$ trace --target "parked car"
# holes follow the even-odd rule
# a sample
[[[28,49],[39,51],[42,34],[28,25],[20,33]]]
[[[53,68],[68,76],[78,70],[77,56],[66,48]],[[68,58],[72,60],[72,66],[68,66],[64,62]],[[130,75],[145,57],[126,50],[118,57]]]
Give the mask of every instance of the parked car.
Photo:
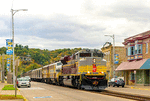
[[[17,85],[19,89],[22,85],[23,86],[31,87],[31,86],[30,82],[28,78],[18,78],[17,81]]]
[[[25,76],[25,78],[29,79],[30,83],[31,81],[31,80],[30,76]]]
[[[108,83],[109,88],[111,86],[115,87],[115,86],[119,87],[120,86],[124,87],[125,83],[123,79],[119,78],[112,78]]]

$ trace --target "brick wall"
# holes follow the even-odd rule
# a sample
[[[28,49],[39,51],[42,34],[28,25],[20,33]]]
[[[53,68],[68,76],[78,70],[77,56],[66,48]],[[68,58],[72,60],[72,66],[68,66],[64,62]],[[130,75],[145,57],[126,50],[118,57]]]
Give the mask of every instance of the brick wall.
[[[106,59],[107,63],[106,64],[107,70],[111,71],[110,72],[110,78],[114,77],[113,76],[113,47],[111,44],[111,46],[104,48],[101,49],[103,53],[110,52],[109,58],[109,62],[106,58],[105,56],[104,59]],[[121,63],[124,61],[125,61],[126,57],[125,52],[125,48],[122,46],[115,46],[115,54],[119,54],[119,64],[115,64],[115,68],[117,68],[120,64]],[[120,72],[116,72],[117,77],[118,75],[122,75],[118,73]]]
[[[145,59],[150,58],[150,41],[149,43],[150,38],[143,40],[143,49],[142,47],[143,51],[143,59]],[[148,43],[148,53],[146,53],[146,43]]]

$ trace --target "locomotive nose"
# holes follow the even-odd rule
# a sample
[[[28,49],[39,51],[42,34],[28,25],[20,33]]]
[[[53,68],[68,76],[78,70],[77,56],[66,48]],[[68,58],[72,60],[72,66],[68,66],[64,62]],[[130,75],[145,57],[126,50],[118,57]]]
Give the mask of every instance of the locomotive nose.
[[[98,85],[98,81],[94,81],[93,84],[93,85],[97,86],[95,85]]]

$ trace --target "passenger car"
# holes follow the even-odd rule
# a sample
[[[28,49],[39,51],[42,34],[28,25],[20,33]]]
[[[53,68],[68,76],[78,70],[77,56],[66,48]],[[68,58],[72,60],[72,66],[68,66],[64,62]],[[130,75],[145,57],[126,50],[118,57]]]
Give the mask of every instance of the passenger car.
[[[119,87],[120,86],[124,87],[125,83],[123,79],[119,78],[112,78],[108,83],[109,88],[111,86],[115,87],[115,86]]]
[[[19,89],[22,85],[23,86],[31,87],[31,85],[29,79],[25,78],[18,78],[17,81],[17,85]]]

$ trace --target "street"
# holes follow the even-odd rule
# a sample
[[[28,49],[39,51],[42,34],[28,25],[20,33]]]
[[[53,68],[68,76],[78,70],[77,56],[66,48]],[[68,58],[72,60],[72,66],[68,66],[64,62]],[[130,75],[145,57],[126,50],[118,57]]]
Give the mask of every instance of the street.
[[[117,97],[115,97],[104,95],[99,94],[91,92],[92,91],[79,90],[67,87],[64,87],[53,85],[37,82],[31,82],[31,88],[22,87],[24,88],[19,88],[20,92],[27,100],[32,101],[129,101],[129,99],[125,99]]]

